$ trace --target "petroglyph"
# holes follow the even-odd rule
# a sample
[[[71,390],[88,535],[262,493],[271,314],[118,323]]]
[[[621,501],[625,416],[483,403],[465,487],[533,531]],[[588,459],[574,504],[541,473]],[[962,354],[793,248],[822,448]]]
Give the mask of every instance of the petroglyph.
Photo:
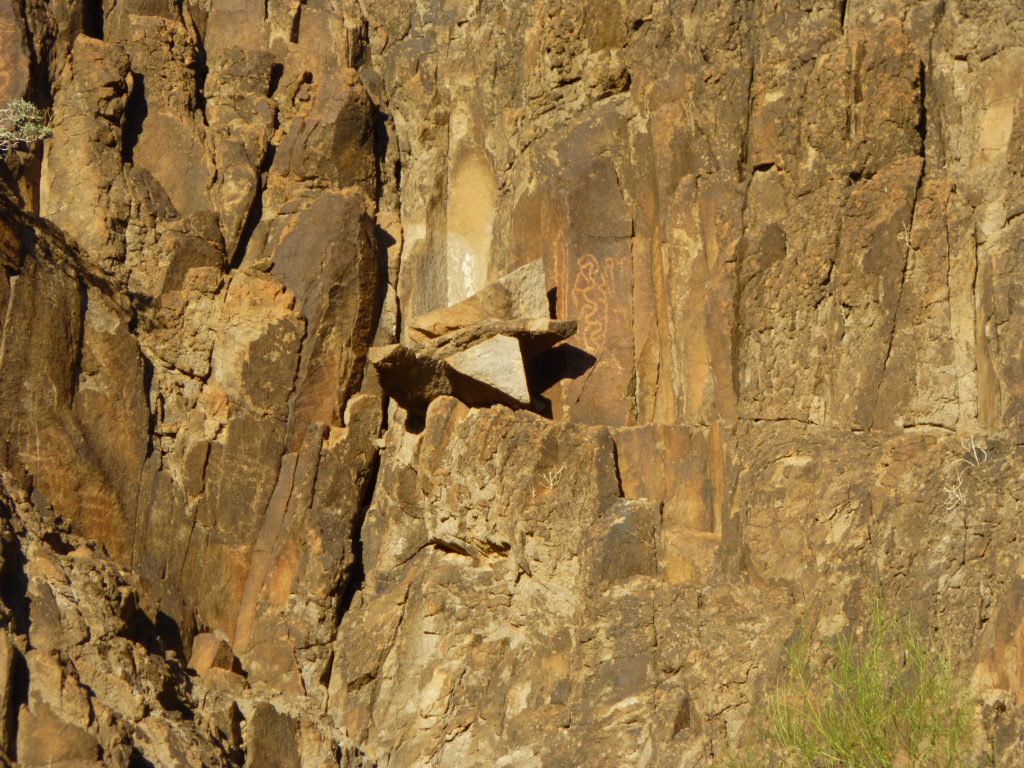
[[[587,347],[599,350],[605,347],[608,334],[608,319],[611,296],[609,277],[594,254],[586,253],[577,261],[570,301],[575,307],[575,314],[581,329],[579,336]]]

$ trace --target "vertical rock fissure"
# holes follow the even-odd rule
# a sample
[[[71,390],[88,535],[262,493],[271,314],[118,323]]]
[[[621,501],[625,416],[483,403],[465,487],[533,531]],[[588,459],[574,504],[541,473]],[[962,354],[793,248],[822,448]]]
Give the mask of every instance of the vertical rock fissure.
[[[289,39],[292,44],[299,44],[302,9],[305,0],[300,0],[295,7],[295,12],[292,21],[291,28],[289,34]]]
[[[969,288],[971,300],[973,326],[972,339],[975,343],[974,352],[974,371],[975,379],[973,391],[975,400],[973,404],[975,419],[981,420],[981,394],[979,364],[978,355],[985,352],[984,345],[977,345],[979,325],[980,303],[977,286],[979,267],[976,237],[971,252],[970,273],[970,284]]]
[[[208,59],[205,38],[194,22],[192,28],[195,42],[194,79],[194,94],[195,108],[203,115],[203,124],[208,125],[206,113],[206,82],[209,72]]]
[[[945,241],[944,246],[946,261],[945,279],[946,291],[946,320],[950,335],[956,344],[957,338],[955,331],[954,303],[955,299],[952,278],[953,262],[954,258],[948,222],[947,220],[943,229],[943,233]],[[964,372],[960,370],[960,366],[956,366],[956,374],[953,380],[953,390],[957,405],[957,427],[962,426],[960,417],[963,412],[964,405],[962,401],[961,382]]]
[[[911,267],[912,248],[912,238],[919,200],[924,177],[924,166],[923,161],[917,177],[910,215],[910,223],[906,225],[903,235],[903,262],[899,278],[886,347],[886,354],[881,369],[878,381],[881,383],[884,379],[892,357],[893,349],[908,271]],[[874,427],[874,411],[872,413],[868,427]]]
[[[919,72],[918,76],[920,81],[919,92],[919,100],[918,121],[915,128],[920,137],[921,144],[920,155],[923,161],[923,165],[921,173],[922,180],[928,168],[927,137],[927,86],[926,81],[927,73],[924,61],[919,62]],[[919,187],[922,181],[919,180]]]
[[[49,54],[45,47],[41,52],[39,42],[33,31],[27,10],[27,0],[17,0],[16,10],[17,16],[21,20],[23,37],[29,53],[29,68],[30,98],[43,102],[47,105],[52,105],[53,97],[53,85],[50,79]]]
[[[18,716],[21,710],[28,705],[29,697],[29,670],[24,657],[19,651],[13,655],[9,687],[11,694],[9,709],[4,726],[9,738],[11,760],[17,763],[18,757],[17,735],[18,727]]]
[[[24,570],[28,561],[17,539],[13,538],[0,540],[0,593],[0,597],[11,613],[13,630],[17,634],[27,634],[29,625],[28,594],[28,580]],[[6,501],[0,501],[0,518],[11,520],[12,511],[7,507]]]
[[[178,571],[175,575],[175,583],[180,585],[183,581],[188,558],[191,548],[193,539],[198,522],[198,510],[194,508],[190,509],[191,517],[191,522],[183,549],[183,553]]]
[[[139,354],[143,373],[143,385],[146,399],[148,414],[148,439],[143,467],[150,461],[156,451],[160,451],[157,442],[157,419],[156,406],[153,401],[154,393],[153,383],[154,369],[153,363],[146,354]],[[133,518],[133,523],[130,541],[130,568],[135,569],[138,560],[140,523],[144,513],[143,493],[144,479],[140,477]],[[133,308],[133,319],[137,316]],[[163,460],[163,455],[161,450],[161,465]]]
[[[377,491],[380,477],[381,461],[381,452],[378,448],[371,460],[361,503],[352,524],[351,534],[351,544],[352,562],[343,577],[335,624],[335,636],[357,593],[364,584],[366,572],[363,556],[362,528]]]
[[[259,168],[257,186],[234,252],[229,260],[229,269],[233,271],[239,269],[243,261],[251,239],[263,218],[263,198],[266,192],[268,175],[276,154],[276,147],[272,142],[268,142],[263,160]]]
[[[78,293],[78,317],[74,327],[78,330],[78,338],[73,340],[74,350],[69,372],[69,379],[70,389],[69,396],[72,403],[77,395],[82,374],[84,350],[84,338],[86,322],[86,314],[88,306],[88,289],[82,280],[76,280]]]
[[[746,106],[743,118],[744,124],[741,143],[737,161],[737,179],[742,183],[746,174],[745,170],[749,157],[751,138],[751,122],[753,117],[755,92],[754,86],[759,49],[756,36],[748,52],[749,60],[746,71],[746,85],[745,102]],[[750,27],[754,4],[747,4],[743,20]]]
[[[129,165],[134,163],[134,151],[142,133],[145,121],[148,115],[148,108],[145,91],[145,78],[142,73],[130,72],[132,86],[125,106],[121,150],[122,162]]]
[[[104,13],[102,0],[84,0],[83,5],[83,34],[90,37],[101,40],[104,39]]]

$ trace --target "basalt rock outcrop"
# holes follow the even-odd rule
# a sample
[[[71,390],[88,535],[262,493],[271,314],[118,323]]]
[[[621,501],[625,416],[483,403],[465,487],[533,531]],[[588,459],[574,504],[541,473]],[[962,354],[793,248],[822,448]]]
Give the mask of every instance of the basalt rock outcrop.
[[[552,320],[549,316],[548,294],[543,262],[536,259],[460,302],[413,319],[409,325],[409,341],[372,349],[369,356],[387,393],[402,408],[417,414],[424,413],[432,400],[444,395],[455,396],[467,404],[481,406],[500,404],[512,407],[542,407],[531,392],[527,376],[528,363],[577,331],[576,322],[569,320]]]
[[[1015,0],[751,0],[550,0],[500,3],[475,0],[0,0],[0,101],[26,97],[51,115],[52,138],[8,151],[0,163],[0,726],[0,760],[27,766],[521,766],[703,766],[758,739],[755,713],[786,662],[785,646],[803,626],[815,641],[860,630],[874,594],[945,638],[974,699],[979,754],[1001,766],[1024,763],[1021,430],[1024,425],[1024,19]]]
[[[113,564],[102,548],[67,531],[67,524],[24,497],[0,493],[0,571],[5,575],[0,636],[0,749],[9,763],[28,768],[56,766],[206,766],[220,768],[242,764],[262,766],[335,764],[349,768],[367,768],[372,765],[355,745],[336,732],[328,739],[319,731],[323,718],[317,707],[274,700],[273,692],[255,690],[221,658],[219,665],[204,664],[201,634],[186,667],[177,628],[164,614],[147,614],[136,577]],[[11,478],[3,477],[5,488],[18,483]]]

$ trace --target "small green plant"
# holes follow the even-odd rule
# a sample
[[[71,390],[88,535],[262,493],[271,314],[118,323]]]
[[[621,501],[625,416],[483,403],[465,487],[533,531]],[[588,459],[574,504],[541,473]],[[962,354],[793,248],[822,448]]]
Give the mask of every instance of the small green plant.
[[[973,735],[969,700],[944,646],[920,633],[878,601],[861,636],[842,635],[827,641],[816,654],[808,632],[802,632],[788,652],[789,666],[761,715],[765,747],[727,760],[721,765],[804,768],[964,768],[973,764]]]
[[[22,99],[14,99],[0,109],[0,156],[3,156],[21,143],[28,144],[52,136],[52,130],[47,124],[44,114],[33,104]]]

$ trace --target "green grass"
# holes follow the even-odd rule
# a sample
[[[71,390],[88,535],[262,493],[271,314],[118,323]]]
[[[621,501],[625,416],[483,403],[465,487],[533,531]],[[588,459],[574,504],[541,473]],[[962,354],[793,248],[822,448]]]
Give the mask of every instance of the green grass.
[[[864,631],[858,636],[844,634],[827,641],[816,655],[808,633],[803,631],[788,652],[788,668],[759,714],[764,745],[718,764],[732,767],[777,766],[788,768],[913,768],[961,768],[972,764],[973,749],[970,707],[965,687],[956,676],[950,656],[942,644],[926,637],[877,601]]]

